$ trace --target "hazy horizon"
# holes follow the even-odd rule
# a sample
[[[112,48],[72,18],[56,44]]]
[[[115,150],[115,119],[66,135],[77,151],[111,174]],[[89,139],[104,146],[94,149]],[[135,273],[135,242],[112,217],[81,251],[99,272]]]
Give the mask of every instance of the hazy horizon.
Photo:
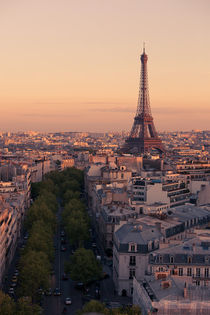
[[[136,111],[140,71],[140,55],[142,51],[143,42],[146,42],[146,52],[148,56],[148,74],[150,94],[150,103],[156,129],[160,131],[175,131],[201,129],[206,130],[210,129],[210,62],[209,58],[210,44],[210,2],[206,0],[187,0],[183,1],[163,0],[158,1],[150,0],[100,0],[79,0],[75,1],[41,0],[9,0],[0,4],[0,32],[1,40],[0,63],[1,68],[0,77],[0,131],[26,131],[55,132],[60,131],[103,132],[127,130],[131,129]]]

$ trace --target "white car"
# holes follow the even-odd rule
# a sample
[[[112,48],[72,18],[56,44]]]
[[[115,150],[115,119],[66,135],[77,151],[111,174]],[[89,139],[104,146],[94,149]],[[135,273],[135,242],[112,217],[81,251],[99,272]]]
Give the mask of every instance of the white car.
[[[71,298],[67,297],[65,300],[65,304],[67,305],[71,305],[72,303],[72,302]]]
[[[10,294],[14,294],[14,288],[10,287],[9,291],[7,292]]]

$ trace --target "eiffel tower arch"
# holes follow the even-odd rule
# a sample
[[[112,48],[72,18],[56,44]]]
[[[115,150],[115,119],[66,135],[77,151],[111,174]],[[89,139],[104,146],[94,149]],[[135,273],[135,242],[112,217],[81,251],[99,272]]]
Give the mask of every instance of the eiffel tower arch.
[[[149,94],[148,84],[147,65],[148,57],[145,52],[145,47],[141,56],[141,69],[139,90],[137,110],[133,125],[129,137],[125,141],[125,143],[122,149],[122,153],[140,154],[144,154],[154,149],[158,150],[161,154],[165,152],[162,142],[157,133],[153,120],[150,107]]]

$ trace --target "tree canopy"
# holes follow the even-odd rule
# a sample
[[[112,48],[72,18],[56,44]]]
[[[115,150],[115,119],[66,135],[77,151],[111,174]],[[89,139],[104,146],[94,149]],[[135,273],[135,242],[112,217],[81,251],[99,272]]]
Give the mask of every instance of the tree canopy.
[[[111,309],[106,307],[105,304],[95,300],[91,300],[91,301],[87,303],[83,306],[82,310],[77,311],[77,315],[80,315],[88,313],[95,312],[106,315],[142,315],[141,310],[139,306],[134,305],[131,307],[122,307]]]
[[[48,259],[47,255],[43,252],[39,252],[31,250],[24,254],[21,258],[20,263],[20,276],[19,274],[20,284],[19,293],[23,296],[28,296],[32,297],[33,301],[36,299],[37,293],[39,288],[47,289],[49,286],[49,277],[51,266]]]
[[[15,304],[14,302],[9,295],[5,294],[1,291],[0,292],[0,314],[3,315],[14,315],[15,311]]]
[[[86,284],[90,281],[99,279],[101,277],[102,273],[102,269],[100,264],[96,259],[92,251],[93,250],[89,250],[82,248],[80,248],[75,251],[74,255],[70,257],[70,262],[67,268],[70,273],[71,278],[76,281],[80,281]]]

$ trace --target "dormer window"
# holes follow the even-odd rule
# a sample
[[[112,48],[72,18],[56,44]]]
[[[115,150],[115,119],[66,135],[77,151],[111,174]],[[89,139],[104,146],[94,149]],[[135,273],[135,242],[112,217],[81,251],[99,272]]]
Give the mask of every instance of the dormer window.
[[[159,241],[157,240],[155,240],[154,244],[155,248],[158,248],[159,246]]]
[[[173,265],[174,261],[174,257],[172,256],[170,256],[170,263],[172,263]]]
[[[152,241],[149,241],[148,245],[148,249],[149,251],[152,250]]]
[[[130,243],[129,246],[129,252],[136,252],[137,250],[137,244],[133,243]]]

